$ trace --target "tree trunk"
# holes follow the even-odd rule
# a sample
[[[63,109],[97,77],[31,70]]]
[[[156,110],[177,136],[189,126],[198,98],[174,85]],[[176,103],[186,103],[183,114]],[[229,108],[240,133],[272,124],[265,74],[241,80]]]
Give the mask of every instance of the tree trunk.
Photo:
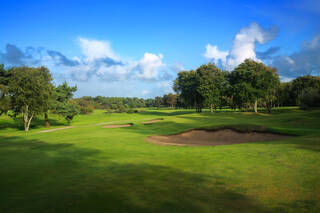
[[[258,113],[257,108],[257,100],[256,98],[254,105],[254,110],[256,114]]]
[[[30,124],[33,117],[33,112],[30,116],[29,114],[29,110],[28,105],[26,105],[25,110],[23,113],[24,124],[25,132],[28,132],[29,130]]]
[[[48,114],[46,111],[44,115],[45,119],[45,127],[48,128],[50,127],[49,118],[48,119]]]
[[[214,105],[210,104],[210,112],[213,112],[213,106]]]

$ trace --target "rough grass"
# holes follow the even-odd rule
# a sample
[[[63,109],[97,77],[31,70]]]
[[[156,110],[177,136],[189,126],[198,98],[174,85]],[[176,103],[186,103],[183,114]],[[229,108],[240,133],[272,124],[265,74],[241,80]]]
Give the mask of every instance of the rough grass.
[[[110,114],[97,110],[91,115],[77,116],[72,124],[73,128],[47,133],[36,133],[44,129],[42,117],[35,119],[32,130],[27,135],[21,130],[22,124],[4,116],[0,117],[0,212],[213,212],[320,212],[320,111],[303,112],[296,109],[279,109],[272,115],[235,112],[195,113],[189,110],[157,110],[147,111],[136,114]],[[230,126],[243,130],[253,128],[282,133],[299,135],[299,137],[278,141],[251,143],[212,147],[184,147],[158,146],[146,142],[146,136],[158,134],[172,134],[195,128],[214,128],[219,126]],[[102,129],[103,123],[116,121],[117,124],[134,123],[131,127],[108,129]],[[51,128],[59,128],[67,124],[59,117],[51,114],[52,124]],[[148,125],[141,124],[142,121],[150,120],[163,117],[161,122]]]

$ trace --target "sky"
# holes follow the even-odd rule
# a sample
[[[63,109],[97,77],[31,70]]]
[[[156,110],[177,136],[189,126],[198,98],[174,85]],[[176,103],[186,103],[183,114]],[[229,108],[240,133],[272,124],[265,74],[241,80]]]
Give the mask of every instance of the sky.
[[[170,0],[120,1],[72,0],[65,1],[59,0],[45,1],[1,0],[0,27],[0,62],[9,67],[25,65],[34,67],[45,66],[49,68],[57,85],[65,81],[71,85],[77,85],[76,97],[86,96],[131,97],[149,98],[172,92],[173,81],[179,71],[195,69],[201,65],[211,62],[224,70],[231,71],[247,58],[264,63],[277,69],[282,81],[288,81],[299,76],[310,74],[320,75],[320,0],[314,0],[282,0],[238,1]]]

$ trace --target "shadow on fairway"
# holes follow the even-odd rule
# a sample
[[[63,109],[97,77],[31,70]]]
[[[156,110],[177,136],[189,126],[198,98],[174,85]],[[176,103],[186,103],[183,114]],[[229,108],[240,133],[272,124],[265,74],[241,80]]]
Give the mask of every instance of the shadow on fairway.
[[[184,212],[270,212],[253,198],[249,198],[242,194],[226,189],[223,178],[214,175],[210,176],[186,172],[178,169],[165,166],[142,163],[117,163],[106,153],[102,153],[98,150],[80,148],[68,143],[52,144],[36,140],[31,140],[24,137],[0,137],[0,212],[127,212]]]
[[[316,152],[320,152],[320,135],[313,135],[311,136],[302,136],[300,137],[283,140],[276,141],[260,142],[258,143],[260,144],[264,144],[283,145],[289,145],[293,146],[297,149],[303,149]]]
[[[2,121],[0,124],[0,130],[9,128],[14,129],[20,130],[24,130],[24,126],[23,121],[21,117],[17,118],[14,118],[11,122],[9,121]],[[36,129],[40,128],[45,127],[45,124],[44,119],[36,117],[34,118],[33,118],[31,123],[30,125],[30,129]],[[50,125],[55,126],[65,126],[66,124],[62,122],[55,119],[50,119]]]

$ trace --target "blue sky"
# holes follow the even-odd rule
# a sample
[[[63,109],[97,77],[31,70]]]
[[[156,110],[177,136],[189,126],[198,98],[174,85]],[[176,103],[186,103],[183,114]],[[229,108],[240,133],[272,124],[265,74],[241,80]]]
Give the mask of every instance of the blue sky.
[[[282,80],[289,80],[300,75],[320,73],[320,0],[265,1],[166,1],[162,0],[136,1],[84,1],[78,0],[58,1],[34,1],[2,0],[0,18],[0,63],[4,63],[7,67],[23,65],[36,66],[45,65],[52,71],[56,85],[66,80],[70,84],[79,86],[76,96],[91,95],[141,97],[152,97],[172,91],[172,83],[178,71],[194,69],[204,63],[213,62],[223,69],[231,71],[247,57],[277,67]]]

